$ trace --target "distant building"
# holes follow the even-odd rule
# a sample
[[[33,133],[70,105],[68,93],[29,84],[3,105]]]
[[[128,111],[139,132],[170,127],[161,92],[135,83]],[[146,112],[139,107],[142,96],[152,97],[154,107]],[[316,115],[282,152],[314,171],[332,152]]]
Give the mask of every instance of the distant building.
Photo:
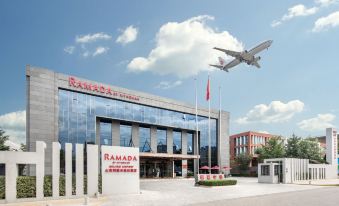
[[[234,161],[236,157],[240,154],[249,154],[253,156],[253,158],[250,164],[250,167],[256,167],[250,170],[256,171],[256,168],[258,164],[257,157],[255,153],[256,150],[266,144],[267,141],[273,136],[272,134],[256,132],[252,131],[247,131],[249,132],[238,133],[240,134],[235,134],[230,136],[230,153],[231,165],[234,169],[235,166]]]

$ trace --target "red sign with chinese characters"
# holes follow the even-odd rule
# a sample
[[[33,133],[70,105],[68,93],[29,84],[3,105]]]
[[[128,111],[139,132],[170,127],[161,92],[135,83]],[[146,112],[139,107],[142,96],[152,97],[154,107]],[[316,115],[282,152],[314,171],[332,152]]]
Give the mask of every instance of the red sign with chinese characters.
[[[133,162],[137,162],[138,160],[136,156],[127,155],[123,155],[111,154],[105,153],[104,156],[104,161],[108,161],[111,162],[107,164],[110,164],[104,168],[104,171],[107,173],[116,173],[120,172],[125,173],[133,173],[137,172],[137,168],[131,163]]]
[[[84,90],[95,92],[102,94],[105,94],[114,97],[121,98],[126,100],[130,100],[139,101],[139,97],[137,96],[131,95],[116,91],[112,90],[109,86],[100,85],[98,84],[94,84],[79,80],[74,77],[69,77],[69,86],[77,88]]]
[[[224,174],[198,174],[198,179],[199,181],[210,180],[221,180],[225,179]]]

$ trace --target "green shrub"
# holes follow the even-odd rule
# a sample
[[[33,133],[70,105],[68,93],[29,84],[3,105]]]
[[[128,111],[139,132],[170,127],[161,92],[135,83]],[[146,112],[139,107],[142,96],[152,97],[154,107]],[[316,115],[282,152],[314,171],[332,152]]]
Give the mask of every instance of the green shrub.
[[[199,185],[208,186],[220,186],[235,185],[237,184],[237,180],[231,180],[225,179],[227,180],[211,180],[199,181],[198,183]]]
[[[28,198],[35,197],[36,195],[36,177],[34,176],[21,176],[17,177],[17,198]],[[44,177],[44,186],[43,184],[44,190],[44,196],[47,197],[51,197],[52,195],[52,177],[53,176],[49,175]],[[61,175],[59,179],[59,195],[61,196],[65,196],[65,176]],[[5,199],[5,176],[0,176],[0,199]],[[75,193],[76,187],[75,176],[73,176],[72,179],[72,194],[75,195],[76,191]],[[84,176],[84,194],[87,194],[87,176]],[[100,193],[102,192],[101,177],[100,175],[99,177],[98,184],[98,189]]]
[[[17,190],[17,198],[26,198],[35,197],[36,195],[36,186],[35,188],[36,183],[36,179],[35,177],[27,176],[20,176],[18,177],[17,178],[17,182],[16,186]]]
[[[5,176],[0,176],[0,199],[4,199],[5,197]]]

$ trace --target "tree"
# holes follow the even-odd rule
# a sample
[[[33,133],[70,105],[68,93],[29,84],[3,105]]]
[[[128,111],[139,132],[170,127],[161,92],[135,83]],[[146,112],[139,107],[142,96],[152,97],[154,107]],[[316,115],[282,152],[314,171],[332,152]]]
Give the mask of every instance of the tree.
[[[243,153],[236,156],[235,161],[238,165],[240,171],[247,171],[249,167],[249,165],[253,157],[252,156],[252,155],[245,153]]]
[[[277,158],[281,158],[285,157],[285,148],[283,140],[281,136],[276,136],[271,138],[270,138],[265,145],[260,148],[259,148],[254,152],[259,155],[258,156],[259,162],[262,162],[263,159]]]
[[[10,150],[10,147],[5,145],[5,143],[9,138],[9,136],[7,135],[5,135],[5,131],[1,129],[0,130],[0,151],[6,151]]]
[[[308,159],[311,161],[318,163],[322,163],[324,162],[323,155],[323,150],[320,146],[317,140],[313,138],[305,138],[305,139],[292,135],[292,137],[288,139],[288,143],[286,149],[286,157],[293,158]]]
[[[298,156],[296,156],[296,158],[307,159],[316,163],[324,163],[325,161],[323,158],[323,150],[320,146],[317,140],[312,139],[308,138],[310,139],[301,139],[299,143],[300,152]]]
[[[293,134],[292,137],[287,140],[286,153],[286,157],[292,158],[296,158],[300,156],[301,152],[300,148],[300,144],[301,138]]]

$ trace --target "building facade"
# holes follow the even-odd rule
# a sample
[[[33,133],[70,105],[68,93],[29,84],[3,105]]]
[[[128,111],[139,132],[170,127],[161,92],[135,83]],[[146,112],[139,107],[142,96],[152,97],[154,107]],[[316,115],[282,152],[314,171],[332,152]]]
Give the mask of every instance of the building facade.
[[[195,106],[174,100],[88,80],[64,74],[56,73],[50,70],[28,66],[26,70],[27,92],[27,130],[27,144],[30,151],[35,151],[35,141],[44,141],[48,144],[58,140],[64,150],[64,143],[76,143],[106,145],[129,147],[138,147],[140,154],[140,177],[162,177],[185,176],[189,173],[198,172],[198,168],[202,166],[214,166],[225,167],[229,166],[229,112],[212,110],[210,121],[211,126],[210,141],[208,137],[208,109],[198,108],[198,136],[196,132],[196,125]],[[51,173],[51,148],[46,148],[46,174]]]
[[[231,162],[234,162],[235,158],[240,154],[248,154],[253,156],[253,158],[250,164],[250,167],[254,166],[255,167],[256,167],[258,163],[256,158],[257,156],[255,153],[256,149],[260,148],[261,146],[266,144],[266,143],[273,135],[265,133],[255,132],[251,131],[247,131],[249,132],[245,132],[236,134],[230,136],[230,156]],[[231,166],[235,166],[234,164]]]

